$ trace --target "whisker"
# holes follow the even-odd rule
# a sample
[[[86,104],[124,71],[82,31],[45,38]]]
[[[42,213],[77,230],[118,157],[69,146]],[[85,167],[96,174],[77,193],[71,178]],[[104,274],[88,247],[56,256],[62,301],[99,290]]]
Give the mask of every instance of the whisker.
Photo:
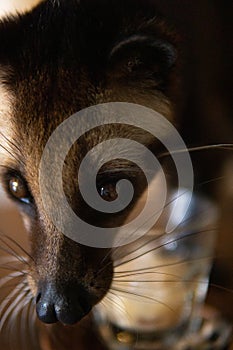
[[[155,216],[164,209],[168,207],[171,204],[182,196],[189,191],[187,190],[183,190],[185,191],[178,196],[174,198],[173,198],[170,200],[161,208],[154,213],[148,218],[139,226],[129,235],[133,235],[143,227],[148,222]],[[111,253],[113,258],[114,258],[114,254],[120,250],[121,250],[122,247],[120,246],[114,249],[114,250],[110,250],[106,255],[101,262],[102,264]],[[160,234],[162,235],[156,236],[158,237],[162,236],[164,233]],[[154,237],[151,239],[154,240]],[[106,267],[105,265],[104,269]],[[145,243],[146,244],[149,242]],[[136,250],[138,249],[137,247]],[[113,251],[113,253],[111,252]]]
[[[5,290],[15,288],[13,289],[17,289],[18,288],[19,290],[18,286],[18,282],[13,283],[15,284],[9,284],[2,287],[1,286],[1,290]],[[4,300],[8,298],[6,297],[4,297]],[[26,286],[26,281],[25,284]]]
[[[112,258],[118,260],[123,258],[126,256],[128,256],[134,252],[135,252],[142,248],[148,244],[154,241],[164,237],[164,233],[162,233],[162,234],[154,236],[152,238],[145,242],[143,242],[141,246],[137,247],[132,251],[131,249],[131,252],[127,251],[123,257],[121,251],[122,247],[120,246],[116,248],[110,250],[105,256],[102,261],[102,263],[111,254],[112,254]],[[164,209],[178,199],[187,192],[188,192],[188,190],[184,190],[184,192],[172,199],[166,203],[163,209]],[[199,215],[199,213],[195,213],[194,215],[182,221],[177,227],[178,228],[186,222],[190,221],[192,218]],[[100,274],[103,270],[107,268],[107,266],[112,262],[109,262],[109,263],[100,269],[99,268],[98,274]],[[143,227],[146,222],[151,219],[154,215],[158,215],[155,213],[141,225]],[[117,257],[113,255],[115,255],[120,251],[122,255]],[[141,228],[139,227],[131,234],[133,234]],[[203,184],[207,183],[212,180],[207,181]],[[210,229],[214,231],[214,228]],[[117,266],[119,265],[114,265]]]
[[[200,262],[204,260],[212,260],[213,258],[213,256],[208,256],[204,257],[200,257],[193,259],[182,259],[176,262],[174,262],[163,264],[158,265],[150,267],[138,269],[134,271],[143,271],[148,270],[160,268],[164,268],[167,267],[180,265],[185,264],[188,262],[191,263],[191,262],[195,262],[200,261]]]
[[[19,282],[16,284],[12,285],[8,285],[3,288],[4,289],[12,291],[12,290],[16,290],[20,291],[21,289],[21,287],[19,287]],[[10,301],[12,298],[6,295],[3,299],[2,297],[2,301],[8,301],[6,300]],[[26,282],[23,282],[25,286],[25,288],[28,286]]]
[[[0,232],[0,236],[1,236],[9,240],[15,245],[27,256],[33,261],[33,257],[21,246],[18,242],[11,237],[5,234],[1,233]]]
[[[26,345],[29,344],[30,337],[25,337],[25,334],[28,334],[28,327],[30,323],[28,317],[30,311],[30,307],[32,299],[32,297],[29,291],[29,297],[27,301],[23,304],[22,309],[20,327],[20,336],[19,338],[22,345],[22,349],[28,349],[30,348]]]
[[[153,242],[158,241],[162,239],[164,239],[165,235],[164,231],[163,233],[152,236],[149,240],[145,240],[145,236],[143,239],[143,241],[141,245],[130,251],[126,250],[125,255],[116,257],[114,257],[115,250],[112,255],[113,259],[118,260],[122,259],[141,249],[147,245]],[[197,212],[190,216],[181,222],[177,227],[177,229],[181,229],[181,227],[182,226],[186,223],[187,223],[196,217],[201,213]],[[197,231],[192,233],[194,234],[203,233],[205,232],[217,230],[215,229],[217,228],[211,227],[211,229],[203,231]],[[175,243],[175,241],[173,242],[171,241],[165,244]],[[121,250],[122,247],[118,247],[117,249]],[[187,231],[185,234],[186,234],[188,238],[188,234]],[[172,203],[173,199],[169,204],[168,205]],[[178,198],[176,197],[174,200],[175,200]],[[182,228],[183,231],[185,229],[183,228]],[[174,237],[174,234],[170,235],[172,236],[173,235]],[[161,246],[157,247],[160,248],[161,248]],[[186,236],[182,237],[185,238]],[[136,242],[133,243],[136,244]],[[203,210],[202,213],[203,215]]]
[[[19,160],[11,151],[1,144],[0,143],[0,147],[6,151],[9,155],[17,161],[18,164]],[[25,164],[23,163],[22,163],[23,165]]]
[[[157,156],[159,158],[157,159],[168,156],[175,154],[178,154],[188,152],[194,152],[199,151],[216,149],[223,150],[233,150],[233,144],[227,143],[222,143],[220,144],[215,144],[202,146],[192,147],[188,147],[184,149],[180,149],[163,153]]]
[[[109,293],[114,295],[115,297],[119,299],[119,300],[124,306],[126,309],[126,306],[123,298],[116,293],[112,290],[110,289]]]
[[[214,283],[210,283],[210,287],[217,288],[217,289],[222,290],[229,293],[233,294],[233,290],[222,286]]]
[[[154,213],[148,218],[136,229],[130,234],[133,235],[142,228],[142,227],[162,210],[169,206],[171,204],[176,200],[180,198],[183,195],[188,192],[188,190],[184,190],[184,192],[169,201],[158,211]],[[122,247],[120,246],[114,249],[115,250],[112,249],[108,252],[102,260],[100,264],[101,265],[111,253],[113,260],[114,258],[114,254],[117,252],[121,251]],[[155,237],[152,237],[151,240],[144,243],[142,245],[139,249],[139,247],[135,248],[134,252],[148,244],[156,239],[160,238],[164,236],[164,233],[162,233],[162,234]],[[110,262],[100,269],[99,270],[97,275],[101,273],[102,271],[108,267],[111,262]],[[128,257],[129,252],[127,252],[126,254]],[[119,258],[120,257],[116,258],[119,259]]]
[[[128,277],[132,277],[140,275],[150,274],[161,275],[167,276],[180,278],[180,276],[169,273],[162,272],[156,271],[148,271],[136,273],[135,274],[133,270],[132,269],[132,273],[126,274],[125,275],[123,271],[123,273],[119,271],[120,272],[115,272],[119,275],[116,277],[114,275],[113,281],[121,280],[123,278]],[[131,279],[130,281],[132,281]],[[133,281],[135,281],[134,279]],[[146,271],[146,268],[145,269]]]
[[[113,305],[115,311],[116,308],[120,313],[121,315],[125,317],[126,313],[126,309],[125,311],[123,307],[122,309],[122,306],[117,303],[110,295],[106,295],[105,299],[100,303],[105,306],[106,309],[109,309],[110,306],[110,309]],[[113,294],[112,292],[111,294]]]
[[[185,264],[188,262],[189,263],[206,260],[212,260],[213,258],[213,256],[211,255],[209,256],[200,257],[194,258],[187,258],[181,259],[177,261],[174,261],[170,263],[155,265],[147,267],[130,270],[119,271],[115,271],[114,274],[115,275],[121,276],[122,274],[127,277],[128,276],[141,274],[145,274],[150,272],[150,270],[167,267]],[[164,275],[164,274],[167,275],[167,273],[157,271],[153,271],[150,273],[154,273]]]
[[[16,328],[18,330],[16,331],[20,330],[17,328],[20,328],[15,326],[22,326],[23,322],[22,323],[23,317],[23,313],[24,315],[25,310],[27,310],[27,306],[31,300],[27,298],[27,296],[28,292],[25,293],[25,298],[23,298],[21,302],[15,307],[8,320],[9,328],[9,334],[12,333],[13,333],[13,329]],[[18,336],[18,332],[17,333],[17,337],[14,338],[18,340],[19,340]],[[20,317],[20,323],[17,322],[17,321]],[[22,348],[25,349],[25,347]],[[6,331],[7,333],[7,328]],[[21,341],[20,342],[21,344]]]
[[[108,294],[107,293],[106,298],[111,298],[113,305],[118,305],[119,309],[124,313],[128,310],[126,308],[125,301],[120,297],[122,296],[116,295],[118,294],[113,292],[115,291],[111,290],[110,290]],[[115,299],[116,298],[120,301],[117,303]],[[124,306],[124,308],[123,308],[121,304],[125,305]],[[112,295],[112,297],[109,296]]]
[[[14,256],[17,260],[18,258],[18,261],[22,263],[27,263],[25,264],[29,265],[29,263],[25,261],[20,257],[22,256],[20,256],[15,253],[14,252],[10,246],[10,250],[4,247],[0,246],[0,250],[8,254]],[[6,244],[5,241],[4,244]],[[1,241],[1,237],[0,239]]]
[[[187,232],[183,233],[184,232],[178,233],[177,232],[176,236],[179,236],[174,239],[169,240],[167,237],[168,241],[162,243],[140,254],[135,257],[131,258],[128,258],[128,260],[121,261],[120,263],[113,265],[116,267],[118,267],[133,261],[144,256],[149,253],[158,250],[163,247],[179,241],[188,237],[192,237],[192,236],[208,232],[212,232],[213,230],[214,229],[210,229],[206,230],[203,230],[191,232]],[[169,236],[173,237],[175,235],[173,234]],[[163,239],[164,237],[165,236],[161,237]]]
[[[9,292],[9,293],[3,300],[0,305],[0,316],[2,312],[7,305],[9,300],[10,300],[15,297],[15,295],[19,294],[19,291],[22,291],[24,287],[25,289],[25,285],[24,281],[23,281],[18,284],[18,288],[16,290],[16,288]]]
[[[140,294],[129,291],[127,291],[111,286],[110,290],[113,291],[111,290],[118,292],[129,295],[130,296],[135,296],[140,298],[143,299],[148,302],[152,301],[160,304],[164,306],[170,310],[170,311],[174,312],[174,309],[173,309],[166,304],[152,297]]]
[[[22,151],[23,150],[19,150],[21,149],[17,146],[17,144],[12,141],[12,140],[8,138],[0,131],[0,135],[6,140],[4,141],[8,141],[6,142],[13,146],[16,150],[20,152],[21,155]]]
[[[208,281],[198,280],[192,280],[182,279],[182,277],[177,277],[180,279],[168,280],[162,280],[164,279],[158,280],[133,280],[133,282],[140,283],[190,283],[207,284],[208,286],[209,282]],[[132,282],[132,280],[124,280],[120,281],[114,281],[114,283],[119,284],[123,283],[123,284]]]
[[[184,195],[190,191],[187,188],[186,190],[184,189],[183,193],[181,193],[177,196],[168,201],[165,205],[156,212],[151,215],[148,219],[144,221],[141,225],[137,227],[137,229],[132,232],[131,235],[135,234],[138,231],[148,222],[156,215],[161,211],[168,207],[170,205],[175,201],[182,197]],[[224,178],[225,177],[220,177],[218,178],[209,180],[204,182],[198,185],[202,186],[211,182],[214,181]],[[190,217],[185,220],[182,221],[177,227],[179,228],[185,222],[190,220],[192,218]],[[114,250],[113,254],[117,251],[121,249],[121,245]],[[233,147],[233,144],[230,145]],[[194,214],[197,215],[198,215],[198,213]],[[108,252],[107,254],[109,254]],[[233,148],[232,149],[233,151]]]
[[[28,334],[27,329],[27,316],[29,311],[30,299],[22,303],[21,309],[22,311],[20,316],[19,331],[19,340],[22,349],[28,349],[28,345],[27,347],[28,341],[28,337],[25,337],[25,334]]]
[[[16,272],[14,273],[10,274],[12,275],[8,275],[0,279],[0,288],[3,288],[1,287],[9,281],[9,280],[21,277],[22,279],[22,275],[21,272]]]
[[[28,265],[29,265],[28,261],[22,256],[18,255],[17,251],[6,242],[2,237],[2,235],[0,235],[0,241],[6,245],[7,248],[8,246],[9,250],[10,248],[9,255],[11,250],[13,256],[14,256],[23,263],[27,264]],[[16,244],[16,241],[15,243],[13,239],[14,244]],[[4,237],[4,238],[8,238],[9,239],[8,237]]]
[[[0,270],[16,271],[23,273],[21,274],[23,275],[27,275],[29,274],[28,271],[24,271],[20,269],[12,267],[5,265],[7,266],[1,265],[0,266]]]
[[[0,264],[1,264],[5,263],[3,264],[10,263],[18,263],[18,259],[14,258],[14,256],[10,256],[8,255],[6,256],[1,256],[0,259]]]
[[[20,291],[21,293],[17,290],[12,291],[12,293],[10,293],[12,299],[18,292],[18,296],[15,299],[8,307],[3,314],[1,319],[0,332],[1,332],[6,321],[9,316],[15,307],[24,297],[24,291],[25,285],[23,284],[21,289]],[[8,303],[8,301],[3,302],[0,306],[0,315]]]
[[[13,158],[19,163],[24,166],[25,166],[25,162],[21,159],[22,151],[17,145],[17,144],[12,141],[12,140],[8,138],[0,131],[0,135],[3,137],[7,144],[8,148],[2,144],[0,142],[0,147],[1,147]],[[9,146],[13,146],[16,152],[15,152],[16,154],[13,153],[13,149]],[[18,157],[17,155],[18,152]]]
[[[40,346],[39,347],[39,342],[36,331],[36,315],[34,302],[33,298],[32,298],[30,303],[28,317],[28,322],[30,338],[32,340],[33,348],[34,349],[36,350],[37,349],[39,350]]]

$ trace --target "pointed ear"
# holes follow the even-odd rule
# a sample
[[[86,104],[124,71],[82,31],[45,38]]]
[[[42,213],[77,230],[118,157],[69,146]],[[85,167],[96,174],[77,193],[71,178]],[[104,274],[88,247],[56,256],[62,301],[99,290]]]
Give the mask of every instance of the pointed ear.
[[[153,82],[159,88],[165,88],[171,71],[175,64],[177,55],[176,50],[172,44],[164,40],[155,38],[152,36],[142,35],[132,35],[117,43],[112,49],[109,56],[108,67],[111,78],[122,79],[129,82],[134,82],[135,80],[148,81]]]

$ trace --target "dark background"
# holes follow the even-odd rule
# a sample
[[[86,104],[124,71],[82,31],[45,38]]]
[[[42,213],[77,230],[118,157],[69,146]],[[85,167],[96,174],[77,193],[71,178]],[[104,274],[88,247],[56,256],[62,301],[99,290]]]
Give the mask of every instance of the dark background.
[[[207,1],[175,0],[165,1],[153,0],[162,14],[166,17],[181,35],[182,66],[181,70],[183,82],[181,86],[182,98],[177,101],[177,109],[181,119],[181,133],[188,146],[192,146],[221,143],[233,143],[233,96],[232,92],[233,66],[233,48],[232,43],[233,23],[232,19],[233,7],[232,1]],[[193,156],[193,160],[197,184],[212,180],[207,184],[197,187],[212,196],[218,203],[221,210],[220,228],[217,249],[217,256],[212,275],[211,283],[230,289],[227,291],[213,286],[210,290],[208,301],[218,307],[226,317],[233,321],[233,181],[233,150],[210,151],[198,152]]]

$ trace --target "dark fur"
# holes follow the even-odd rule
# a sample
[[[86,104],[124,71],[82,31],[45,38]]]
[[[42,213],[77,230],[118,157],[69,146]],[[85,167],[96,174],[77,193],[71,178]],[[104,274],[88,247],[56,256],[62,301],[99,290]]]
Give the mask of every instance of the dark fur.
[[[171,92],[176,85],[175,71],[176,51],[174,47],[176,39],[156,13],[155,9],[145,1],[133,0],[81,0],[70,0],[54,1],[50,0],[43,3],[30,13],[0,23],[0,64],[6,73],[4,84],[15,96],[14,109],[12,120],[13,139],[19,150],[11,146],[12,155],[7,161],[7,166],[23,175],[34,200],[30,207],[21,206],[22,214],[30,219],[31,254],[33,258],[31,262],[29,284],[34,295],[43,293],[44,284],[49,283],[56,289],[56,293],[65,294],[65,298],[72,297],[72,287],[81,289],[79,298],[87,299],[92,306],[103,297],[111,284],[112,274],[112,264],[110,255],[103,261],[107,268],[103,269],[101,263],[107,251],[80,246],[62,235],[53,225],[44,212],[39,192],[38,177],[38,170],[41,154],[51,132],[66,118],[85,107],[100,103],[112,101],[124,101],[137,103],[154,108],[166,115],[168,119],[173,119],[170,102]],[[135,130],[122,128],[117,130],[105,128],[100,136],[93,131],[73,147],[67,158],[67,164],[64,171],[65,191],[75,212],[82,214],[83,204],[80,198],[76,181],[76,170],[84,154],[97,143],[108,138],[117,133],[126,134],[149,145],[152,141]],[[104,226],[112,225],[105,216],[93,218],[93,213],[86,207],[84,215],[90,221],[99,222]],[[2,176],[3,183],[8,175],[8,170],[4,170]],[[127,39],[133,36],[137,39],[127,45]],[[120,223],[124,217],[114,217],[115,222]]]

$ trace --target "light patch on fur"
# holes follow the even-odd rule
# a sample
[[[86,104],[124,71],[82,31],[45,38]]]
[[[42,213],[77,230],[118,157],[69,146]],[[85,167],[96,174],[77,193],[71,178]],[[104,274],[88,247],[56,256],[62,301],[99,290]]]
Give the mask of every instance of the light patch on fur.
[[[27,11],[29,11],[35,6],[43,0],[7,0],[0,2],[0,18],[3,18],[10,15],[14,15],[18,13],[23,13]]]
[[[0,163],[1,165],[10,163],[13,159],[10,155],[11,150],[10,143],[6,141],[8,140],[12,140],[13,136],[13,132],[11,120],[12,116],[13,108],[14,97],[12,93],[3,85],[4,76],[6,76],[6,73],[4,74],[0,72]],[[0,69],[1,71],[1,66]]]
[[[24,226],[27,232],[29,232],[31,229],[31,222],[28,216],[26,215],[22,212],[21,211],[21,215],[23,222]]]
[[[35,297],[37,293],[37,287],[35,282],[33,278],[29,273],[27,276],[27,281],[28,285],[30,288],[30,290],[33,296]]]

